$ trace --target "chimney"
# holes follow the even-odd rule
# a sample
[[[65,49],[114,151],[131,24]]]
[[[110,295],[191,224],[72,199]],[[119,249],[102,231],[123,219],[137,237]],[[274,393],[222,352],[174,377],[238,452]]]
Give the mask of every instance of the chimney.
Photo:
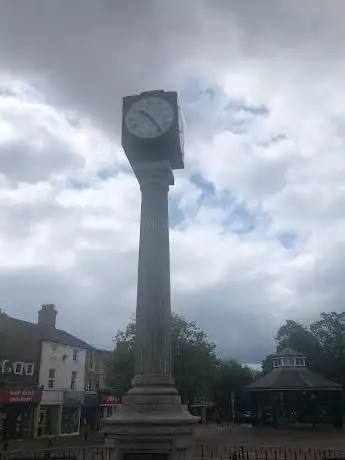
[[[39,310],[38,315],[38,324],[46,327],[55,328],[57,312],[54,304],[43,304],[41,310]]]

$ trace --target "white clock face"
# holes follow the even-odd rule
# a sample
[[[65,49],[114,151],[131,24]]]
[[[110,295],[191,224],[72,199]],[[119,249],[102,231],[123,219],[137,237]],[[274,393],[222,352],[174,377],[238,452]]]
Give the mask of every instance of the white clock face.
[[[172,125],[174,121],[174,109],[166,100],[156,96],[148,96],[139,100],[132,105],[125,116],[125,123],[129,131],[134,135],[141,138],[153,138],[158,137],[165,133]]]

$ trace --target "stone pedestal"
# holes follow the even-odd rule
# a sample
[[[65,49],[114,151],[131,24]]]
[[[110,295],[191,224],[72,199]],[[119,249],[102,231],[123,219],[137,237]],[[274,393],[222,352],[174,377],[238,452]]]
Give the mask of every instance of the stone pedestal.
[[[136,340],[135,373],[130,391],[123,399],[121,409],[111,418],[104,421],[107,444],[113,446],[115,457],[119,459],[149,458],[190,459],[193,449],[193,424],[199,420],[190,414],[182,404],[172,377],[170,279],[168,196],[169,186],[175,183],[169,162],[139,164],[134,170],[140,185],[142,195],[136,316]]]

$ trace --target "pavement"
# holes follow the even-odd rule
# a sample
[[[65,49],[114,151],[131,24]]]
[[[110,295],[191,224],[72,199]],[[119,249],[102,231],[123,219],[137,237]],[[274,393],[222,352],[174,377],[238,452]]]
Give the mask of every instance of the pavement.
[[[48,449],[52,448],[67,449],[71,447],[88,446],[96,446],[104,444],[104,434],[86,431],[84,431],[79,435],[74,435],[70,436],[66,435],[59,437],[53,437],[28,440],[20,440],[4,442],[0,442],[0,451],[28,451]]]
[[[314,449],[334,449],[345,450],[345,429],[334,428],[329,426],[317,426],[314,428],[308,425],[297,425],[286,428],[256,427],[235,425],[231,425],[223,427],[216,425],[203,426],[199,425],[196,431],[196,436],[199,444],[231,446],[258,447],[278,447],[291,448]]]
[[[345,453],[345,429],[336,429],[329,427],[318,427],[314,429],[310,427],[297,426],[288,429],[258,428],[247,426],[239,426],[233,425],[222,427],[218,425],[197,425],[195,432],[199,455],[198,456],[205,459],[214,457],[213,451],[222,451],[220,457],[230,459],[230,449],[245,449],[247,453],[243,458],[250,457],[249,452],[253,452],[253,455],[257,456],[257,449],[263,450],[262,457],[268,460],[273,453],[277,460],[281,457],[275,454],[276,449],[291,450],[298,449],[302,451],[309,450],[316,450],[320,452],[328,450],[337,450]],[[68,450],[74,447],[99,446],[104,446],[104,434],[85,431],[80,435],[76,436],[66,436],[25,441],[11,441],[6,445],[0,442],[0,451],[29,451],[53,448]]]

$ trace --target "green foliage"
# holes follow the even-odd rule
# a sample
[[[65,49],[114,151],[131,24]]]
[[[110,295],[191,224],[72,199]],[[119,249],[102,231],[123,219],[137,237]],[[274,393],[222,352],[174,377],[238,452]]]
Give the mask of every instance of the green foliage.
[[[284,325],[279,328],[276,338],[277,346],[277,350],[280,351],[284,348],[288,347],[304,353],[309,354],[314,353],[318,348],[318,342],[310,331],[299,323],[295,321],[291,320],[287,320]]]
[[[173,372],[176,384],[183,401],[188,402],[197,399],[204,398],[208,399],[212,398],[213,384],[214,377],[217,367],[217,358],[215,352],[215,345],[209,342],[206,333],[198,328],[194,322],[188,322],[182,317],[173,313],[172,322],[172,342]]]
[[[311,324],[310,329],[313,335],[318,342],[320,351],[317,357],[316,357],[324,374],[329,378],[340,383],[345,384],[345,375],[344,371],[345,367],[345,312],[339,313],[331,312],[329,313],[321,313],[319,320]]]
[[[287,320],[280,328],[277,333],[276,340],[278,350],[288,347],[300,352],[305,353],[308,358],[308,367],[330,379],[345,385],[345,374],[342,369],[345,369],[345,312],[337,313],[338,312],[323,313],[320,314],[320,319],[312,323],[308,327],[292,320]],[[264,371],[269,370],[270,360],[268,356],[263,362],[263,367]]]
[[[172,316],[172,345],[173,365],[175,382],[181,396],[184,401],[190,401],[198,397],[207,398],[212,390],[212,384],[216,370],[218,361],[215,352],[215,345],[209,342],[206,334],[196,326],[195,322],[188,322],[181,316],[174,314]],[[134,359],[135,321],[131,320],[124,331],[119,331],[115,338],[116,347],[107,366],[107,382],[109,386],[115,390],[118,396],[122,396],[130,387],[131,380],[134,374]]]
[[[134,371],[134,356],[133,347],[131,346],[129,341],[123,341],[117,343],[113,352],[105,364],[106,374],[106,382],[108,386],[114,390],[117,396],[121,396],[129,390]]]
[[[222,416],[229,420],[231,416],[232,392],[235,396],[237,410],[243,401],[242,389],[254,380],[258,373],[247,366],[244,366],[233,359],[228,360],[221,360],[219,363],[216,376],[215,387],[215,392],[214,399],[217,406],[222,413]]]
[[[240,393],[244,386],[250,383],[255,378],[255,372],[246,366],[241,366],[236,360],[221,360],[216,357],[216,346],[209,341],[205,332],[198,328],[195,322],[188,322],[180,315],[172,314],[172,342],[173,372],[177,388],[182,398],[185,403],[200,400],[215,400],[218,405],[225,408],[225,412],[229,413],[231,392]],[[127,326],[124,331],[119,331],[114,339],[116,346],[107,364],[107,383],[116,393],[120,397],[129,390],[134,372],[135,321],[132,319]]]
[[[270,354],[263,360],[261,364],[262,366],[262,373],[264,373],[264,374],[271,371],[273,367],[272,364],[272,354]]]

